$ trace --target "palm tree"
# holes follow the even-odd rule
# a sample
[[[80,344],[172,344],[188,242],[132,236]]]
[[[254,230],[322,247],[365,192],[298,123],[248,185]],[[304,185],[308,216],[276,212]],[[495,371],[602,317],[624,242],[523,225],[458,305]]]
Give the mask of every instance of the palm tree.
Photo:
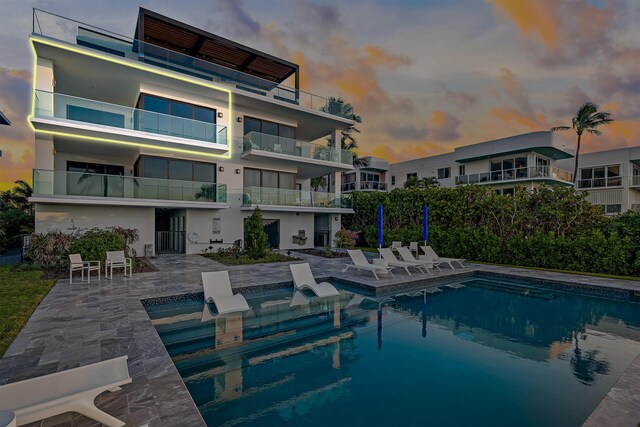
[[[434,177],[429,177],[419,178],[415,176],[410,176],[404,184],[404,188],[415,188],[425,190],[432,188],[439,187],[441,183]]]
[[[357,123],[362,123],[362,118],[354,113],[352,104],[346,102],[341,98],[329,97],[326,104],[319,110],[321,111],[349,119]],[[360,130],[355,127],[355,124],[341,130],[341,148],[347,150],[352,150],[357,148],[357,142],[354,136],[355,133],[360,133]],[[331,145],[335,141],[330,141]]]
[[[596,135],[602,135],[601,131],[597,129],[599,126],[608,124],[614,121],[611,113],[598,111],[598,106],[590,102],[587,102],[580,107],[576,115],[572,119],[572,126],[562,126],[552,127],[550,131],[554,132],[568,130],[573,128],[577,134],[577,142],[573,180],[575,186],[577,178],[578,170],[579,153],[581,146],[581,137],[584,131]]]
[[[15,207],[23,211],[30,211],[32,207],[28,199],[32,196],[33,190],[30,184],[23,180],[15,180],[16,187],[12,191],[10,196],[11,200]]]

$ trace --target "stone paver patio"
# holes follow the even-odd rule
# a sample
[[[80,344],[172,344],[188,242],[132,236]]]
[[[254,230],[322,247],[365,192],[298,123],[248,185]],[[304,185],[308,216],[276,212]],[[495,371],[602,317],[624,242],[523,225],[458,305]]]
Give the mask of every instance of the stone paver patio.
[[[205,425],[200,415],[141,303],[143,299],[202,291],[200,272],[228,269],[233,286],[242,292],[263,289],[268,285],[290,286],[291,278],[288,263],[278,263],[228,267],[198,255],[162,255],[153,262],[161,271],[134,275],[132,279],[116,276],[112,281],[103,279],[98,283],[69,285],[68,280],[60,280],[38,307],[29,321],[0,361],[0,385],[80,366],[123,355],[128,355],[129,369],[133,382],[114,393],[104,393],[96,399],[97,406],[132,426],[194,426]],[[469,264],[467,269],[437,271],[428,275],[399,273],[376,281],[370,273],[350,271],[345,274],[340,271],[347,259],[326,259],[294,252],[296,257],[309,262],[316,277],[332,277],[348,281],[355,286],[366,287],[373,292],[383,293],[392,288],[409,287],[418,280],[434,285],[439,280],[468,276],[478,272],[486,272],[575,284],[584,284],[619,289],[640,289],[638,282],[473,264]],[[605,425],[610,426],[636,425],[640,419],[640,392],[636,386],[640,380],[640,356],[626,371],[584,425],[591,426]],[[68,413],[36,423],[31,426],[92,426],[96,423],[80,415]]]

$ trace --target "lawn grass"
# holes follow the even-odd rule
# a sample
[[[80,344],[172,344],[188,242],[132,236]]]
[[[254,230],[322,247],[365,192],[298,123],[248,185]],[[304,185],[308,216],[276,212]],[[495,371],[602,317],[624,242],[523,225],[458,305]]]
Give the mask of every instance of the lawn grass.
[[[43,271],[11,271],[12,267],[0,267],[0,356],[2,356],[23,327],[40,302],[49,292],[57,280],[43,280]]]
[[[520,266],[516,265],[500,264],[477,261],[468,260],[467,262],[472,263],[516,268],[553,272],[569,274],[590,276],[602,278],[606,278],[628,280],[640,282],[640,277],[632,276],[623,276],[600,273],[583,272],[577,271],[567,270],[536,267]]]
[[[269,252],[265,257],[254,259],[243,254],[237,257],[233,254],[228,252],[214,252],[210,253],[202,253],[200,255],[221,263],[228,266],[254,264],[293,261],[300,260],[297,258],[288,256],[274,252]]]

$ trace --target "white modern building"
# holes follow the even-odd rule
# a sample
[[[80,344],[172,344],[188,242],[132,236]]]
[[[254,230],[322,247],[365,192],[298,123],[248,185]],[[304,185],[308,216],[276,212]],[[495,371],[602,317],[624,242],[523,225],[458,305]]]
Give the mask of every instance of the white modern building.
[[[576,186],[578,190],[588,192],[587,200],[595,204],[601,205],[607,214],[615,214],[631,210],[640,211],[640,146],[586,153],[581,153],[579,157],[579,168]],[[574,170],[574,161],[562,160],[558,163],[562,168]]]
[[[389,169],[389,162],[381,158],[370,156],[359,158],[355,166],[355,170],[342,173],[342,178],[341,182],[342,188],[342,193],[350,193],[354,191],[387,191],[388,185],[386,176]]]
[[[434,177],[445,187],[470,184],[489,185],[501,194],[512,194],[516,185],[522,185],[530,189],[542,183],[568,186],[572,186],[572,173],[557,166],[559,160],[572,158],[573,154],[567,150],[559,136],[551,132],[543,131],[523,134],[456,148],[454,152],[392,164],[388,173],[390,189],[403,187],[408,178],[414,176],[419,178]]]
[[[30,122],[36,133],[34,193],[36,232],[58,229],[119,226],[139,229],[138,254],[152,244],[156,253],[171,252],[197,253],[208,247],[221,248],[243,238],[245,220],[257,206],[261,208],[272,248],[305,248],[327,243],[340,227],[342,214],[351,212],[349,198],[341,194],[339,173],[353,171],[352,153],[328,146],[327,139],[336,141],[340,131],[354,122],[341,114],[342,109],[327,98],[300,91],[298,65],[141,8],[133,38],[34,9],[34,27],[30,39],[34,56],[34,100]],[[329,191],[311,192],[311,178],[331,175]]]

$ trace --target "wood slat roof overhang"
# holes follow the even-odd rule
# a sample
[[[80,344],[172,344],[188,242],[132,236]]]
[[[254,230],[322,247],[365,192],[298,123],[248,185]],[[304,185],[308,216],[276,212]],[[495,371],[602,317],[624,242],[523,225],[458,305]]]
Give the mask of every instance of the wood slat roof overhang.
[[[260,84],[261,88],[269,90],[281,83],[294,74],[296,75],[295,84],[297,90],[299,85],[299,65],[290,62],[210,33],[144,8],[140,8],[135,34],[136,39],[228,68],[233,71],[238,71],[263,80]]]

